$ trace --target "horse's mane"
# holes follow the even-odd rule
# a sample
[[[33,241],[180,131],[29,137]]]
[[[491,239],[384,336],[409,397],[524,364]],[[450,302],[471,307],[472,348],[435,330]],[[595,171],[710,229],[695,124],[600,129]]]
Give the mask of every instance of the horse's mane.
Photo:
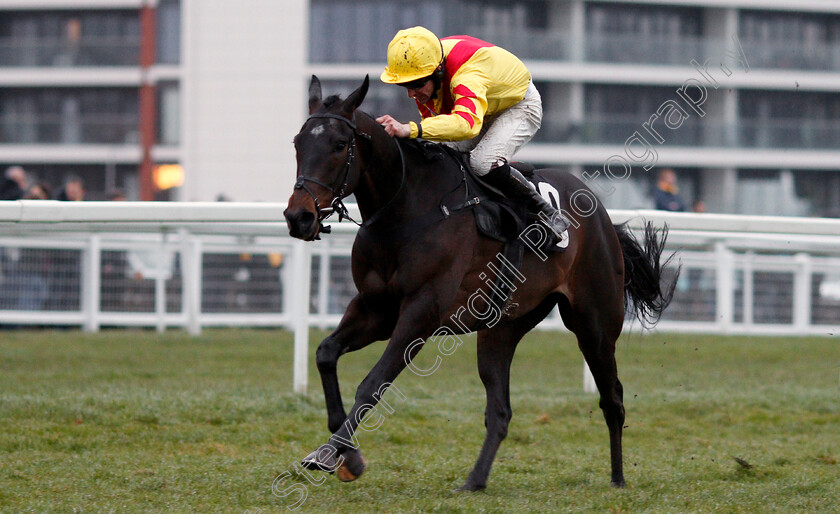
[[[449,146],[444,144],[420,139],[403,139],[401,141],[406,149],[419,153],[423,157],[426,162],[436,161],[450,159],[454,159],[455,162],[460,162],[463,158],[463,154]]]
[[[460,162],[461,156],[459,152],[444,144],[429,141],[420,139],[406,139],[399,140],[403,148],[421,155],[426,162],[436,161],[448,158],[454,158],[454,160]],[[322,103],[325,110],[329,110],[345,100],[340,95],[334,94],[324,99]],[[364,111],[358,108],[357,113],[367,117],[373,120],[375,117]]]

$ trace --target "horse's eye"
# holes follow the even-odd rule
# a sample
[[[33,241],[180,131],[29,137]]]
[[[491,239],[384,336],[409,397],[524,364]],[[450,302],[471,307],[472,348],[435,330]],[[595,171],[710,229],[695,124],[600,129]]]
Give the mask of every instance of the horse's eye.
[[[342,152],[347,147],[347,143],[342,141],[337,143],[336,144],[334,150],[336,152]]]

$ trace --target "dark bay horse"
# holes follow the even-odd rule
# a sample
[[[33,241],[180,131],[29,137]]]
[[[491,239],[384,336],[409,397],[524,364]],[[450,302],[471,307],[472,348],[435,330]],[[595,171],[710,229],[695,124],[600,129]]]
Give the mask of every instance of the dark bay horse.
[[[667,232],[647,226],[645,243],[639,244],[624,226],[613,226],[605,209],[595,201],[576,209],[570,203],[595,196],[574,194],[589,189],[573,175],[550,169],[539,170],[557,193],[564,212],[587,212],[573,221],[567,250],[540,255],[526,250],[521,269],[523,279],[496,318],[488,322],[489,302],[475,299],[476,292],[486,287],[486,269],[502,248],[502,243],[480,235],[468,209],[437,219],[428,214],[440,212],[442,199],[454,191],[464,197],[463,174],[454,159],[428,160],[418,146],[391,138],[371,117],[358,109],[368,90],[368,79],[344,100],[335,96],[322,100],[320,81],[313,75],[309,90],[309,117],[296,137],[297,183],[284,213],[291,236],[309,241],[319,237],[325,216],[344,207],[340,200],[354,193],[363,220],[352,250],[352,275],[359,294],[351,301],[337,329],[319,344],[316,356],[328,412],[329,441],[304,459],[304,467],[336,472],[344,482],[357,478],[366,467],[353,434],[365,418],[431,335],[477,332],[478,371],[486,390],[486,436],[477,461],[461,490],[484,489],[495,454],[507,433],[512,414],[509,395],[509,373],[514,352],[521,338],[558,306],[565,325],[573,332],[595,379],[610,438],[612,485],[624,486],[622,462],[623,393],[613,352],[623,325],[626,300],[637,317],[655,322],[670,300],[674,288],[662,287],[660,257]],[[350,413],[345,413],[336,372],[338,357],[381,340],[389,341],[380,359],[358,387]]]

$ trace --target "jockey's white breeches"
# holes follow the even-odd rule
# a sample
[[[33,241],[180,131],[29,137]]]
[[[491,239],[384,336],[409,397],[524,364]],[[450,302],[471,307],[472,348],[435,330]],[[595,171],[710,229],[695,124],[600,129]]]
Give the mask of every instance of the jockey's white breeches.
[[[446,143],[459,151],[470,153],[470,164],[474,172],[479,176],[483,176],[492,168],[512,159],[513,155],[534,136],[541,125],[543,111],[541,97],[532,80],[529,85],[524,98],[516,104],[493,116],[488,116],[484,118],[483,126],[478,136],[468,140]]]

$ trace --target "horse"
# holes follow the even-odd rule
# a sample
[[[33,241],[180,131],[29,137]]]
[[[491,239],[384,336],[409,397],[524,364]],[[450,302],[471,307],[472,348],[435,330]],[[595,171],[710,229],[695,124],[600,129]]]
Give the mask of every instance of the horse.
[[[623,393],[614,355],[616,342],[623,328],[626,302],[635,317],[655,323],[674,293],[661,279],[667,263],[660,263],[668,228],[657,229],[647,222],[644,243],[640,243],[625,225],[614,225],[584,183],[572,175],[555,169],[538,170],[558,193],[559,206],[567,215],[582,211],[569,228],[570,241],[564,251],[529,251],[523,256],[520,271],[525,280],[517,284],[505,307],[488,320],[489,301],[476,300],[475,293],[485,286],[487,265],[499,254],[502,243],[479,234],[468,208],[441,215],[441,199],[454,192],[464,195],[464,173],[454,159],[427,159],[418,145],[390,137],[372,117],[359,109],[369,88],[369,77],[344,100],[335,95],[323,100],[320,81],[313,75],[309,88],[309,116],[294,139],[297,166],[296,183],[284,213],[290,236],[310,242],[326,232],[323,222],[330,214],[348,215],[342,200],[354,193],[362,221],[352,248],[352,277],[359,293],[351,300],[337,328],[319,344],[315,357],[325,396],[330,440],[302,460],[303,467],[336,473],[342,481],[355,480],[367,467],[355,438],[356,429],[431,336],[477,332],[477,366],[486,393],[485,438],[474,467],[459,490],[484,490],[494,458],[507,433],[512,414],[509,391],[510,366],[519,341],[556,307],[566,327],[575,334],[579,348],[594,377],[609,434],[612,486],[625,486],[622,461]],[[340,356],[383,340],[389,341],[378,361],[357,388],[353,407],[346,413],[339,389],[336,364]]]

